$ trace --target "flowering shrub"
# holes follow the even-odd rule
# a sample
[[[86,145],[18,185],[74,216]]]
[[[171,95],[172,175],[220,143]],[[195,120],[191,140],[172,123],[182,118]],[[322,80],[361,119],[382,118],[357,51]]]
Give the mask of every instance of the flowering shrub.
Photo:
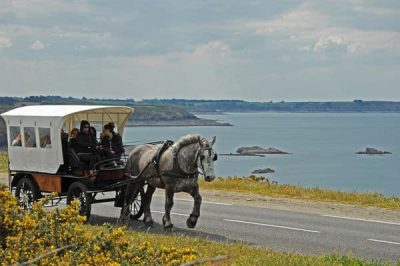
[[[186,248],[177,249],[169,247],[154,247],[144,240],[140,246],[134,246],[128,239],[124,228],[115,228],[110,225],[105,225],[95,234],[87,232],[83,224],[85,219],[78,211],[78,202],[74,202],[64,209],[56,209],[52,211],[45,211],[43,206],[46,200],[35,203],[31,212],[24,212],[8,189],[0,187],[0,264],[5,265],[25,262],[43,256],[35,263],[41,265],[178,265],[184,262],[195,260],[197,255],[192,249]],[[62,247],[66,248],[59,252],[55,252]]]

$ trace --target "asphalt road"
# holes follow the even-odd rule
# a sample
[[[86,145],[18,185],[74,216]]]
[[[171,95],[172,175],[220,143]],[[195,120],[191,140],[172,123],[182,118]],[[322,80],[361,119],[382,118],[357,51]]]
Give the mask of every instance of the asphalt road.
[[[232,205],[221,203],[203,201],[201,216],[195,229],[187,229],[186,224],[186,219],[192,208],[192,201],[175,199],[172,216],[172,221],[175,226],[174,233],[208,238],[212,240],[230,242],[241,241],[254,245],[281,251],[288,251],[306,254],[319,254],[334,253],[368,259],[390,261],[395,262],[400,260],[400,223],[394,223],[330,216],[319,215],[255,207]],[[105,222],[116,223],[121,208],[114,208],[112,203],[93,204],[91,223],[101,223]],[[163,232],[161,221],[164,207],[164,198],[155,195],[152,205],[153,218],[155,223],[151,229],[146,228],[141,221],[133,221],[129,224],[133,230],[147,230],[158,233]]]

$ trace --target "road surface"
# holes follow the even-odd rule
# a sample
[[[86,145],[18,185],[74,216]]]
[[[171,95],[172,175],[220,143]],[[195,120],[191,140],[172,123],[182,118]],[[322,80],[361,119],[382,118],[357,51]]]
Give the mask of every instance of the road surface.
[[[400,223],[396,223],[373,220],[356,219],[347,217],[320,215],[247,206],[233,205],[203,200],[199,221],[195,229],[187,229],[186,224],[186,219],[192,208],[192,201],[176,198],[171,217],[175,227],[174,233],[207,238],[211,240],[228,242],[241,241],[254,245],[281,251],[297,252],[303,254],[329,254],[333,253],[352,256],[367,259],[391,261],[400,261]],[[90,222],[100,224],[105,222],[116,223],[121,208],[114,208],[112,202],[92,205],[92,216]],[[158,233],[163,232],[161,221],[164,207],[164,197],[155,196],[152,205],[153,218],[156,224],[148,231]],[[133,230],[147,230],[141,220],[129,223]]]

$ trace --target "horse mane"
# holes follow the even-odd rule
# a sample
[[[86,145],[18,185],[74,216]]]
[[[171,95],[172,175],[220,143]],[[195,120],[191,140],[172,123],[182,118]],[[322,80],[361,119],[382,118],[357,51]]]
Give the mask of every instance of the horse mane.
[[[189,134],[182,137],[176,142],[173,145],[173,151],[176,155],[182,147],[192,144],[199,143],[200,145],[201,140],[201,136],[197,134]]]

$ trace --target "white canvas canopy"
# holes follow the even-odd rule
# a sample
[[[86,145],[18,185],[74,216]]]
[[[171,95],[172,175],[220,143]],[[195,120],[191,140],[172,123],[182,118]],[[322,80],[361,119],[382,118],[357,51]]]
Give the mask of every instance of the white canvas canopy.
[[[125,126],[129,116],[133,113],[133,109],[129,107],[119,106],[72,105],[38,105],[20,107],[1,114],[5,121],[7,126],[8,144],[8,149],[11,171],[21,171],[38,172],[55,174],[59,168],[64,163],[63,159],[61,139],[61,129],[69,132],[75,127],[79,127],[80,121],[87,120],[93,125],[101,127],[110,122],[114,123],[118,132],[122,135]],[[20,143],[14,140],[19,133],[21,137]]]

